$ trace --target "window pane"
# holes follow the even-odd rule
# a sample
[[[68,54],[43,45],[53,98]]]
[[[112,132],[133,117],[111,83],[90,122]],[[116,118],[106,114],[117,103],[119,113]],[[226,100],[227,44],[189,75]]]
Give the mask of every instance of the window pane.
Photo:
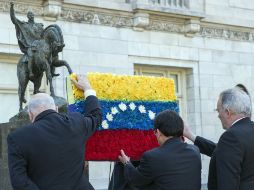
[[[179,83],[178,79],[178,75],[176,74],[170,74],[170,78],[172,78],[174,80],[176,93],[179,93],[179,86],[178,81]]]

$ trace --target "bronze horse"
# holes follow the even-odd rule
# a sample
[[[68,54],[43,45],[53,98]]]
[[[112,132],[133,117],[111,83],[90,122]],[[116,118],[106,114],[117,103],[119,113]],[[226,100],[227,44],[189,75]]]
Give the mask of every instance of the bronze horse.
[[[22,103],[26,103],[25,95],[25,91],[29,80],[33,82],[34,86],[34,94],[38,93],[41,85],[41,82],[44,71],[46,74],[47,83],[49,83],[51,96],[55,96],[54,89],[52,85],[52,77],[60,75],[54,73],[55,67],[66,66],[71,75],[72,71],[68,63],[63,60],[59,60],[58,53],[62,51],[64,46],[65,46],[62,33],[60,27],[57,25],[50,25],[44,29],[41,40],[35,40],[32,44],[27,51],[27,55],[24,54],[20,59],[17,66],[17,73],[19,85],[18,91],[19,97],[19,110],[22,111]],[[29,76],[28,64],[32,64],[32,70],[34,75],[33,77]]]

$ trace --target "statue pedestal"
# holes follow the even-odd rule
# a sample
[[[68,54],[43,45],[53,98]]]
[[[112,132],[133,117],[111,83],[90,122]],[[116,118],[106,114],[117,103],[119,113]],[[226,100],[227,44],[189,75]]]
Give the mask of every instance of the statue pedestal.
[[[10,183],[8,167],[8,157],[7,142],[7,138],[8,134],[18,128],[30,123],[29,118],[28,112],[27,111],[27,107],[21,111],[13,117],[10,119],[8,123],[0,123],[0,189],[3,190],[12,190],[11,184]],[[58,111],[61,113],[66,113],[67,111],[67,102],[64,98],[60,97],[54,97],[55,103],[58,107]]]

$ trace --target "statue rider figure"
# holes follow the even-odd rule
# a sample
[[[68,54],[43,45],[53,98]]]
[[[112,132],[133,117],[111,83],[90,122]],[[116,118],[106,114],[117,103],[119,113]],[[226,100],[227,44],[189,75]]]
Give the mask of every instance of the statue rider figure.
[[[32,51],[37,49],[36,48],[36,43],[33,43],[37,40],[41,40],[42,38],[43,28],[43,24],[41,23],[35,23],[34,20],[34,15],[30,10],[27,14],[28,22],[21,21],[19,20],[15,17],[14,8],[14,4],[12,1],[10,4],[10,16],[12,21],[15,26],[17,39],[18,39],[18,42],[20,49],[24,54],[22,62],[25,64],[28,64],[28,68],[29,76],[30,79],[33,79],[34,75],[33,70],[33,64],[30,58],[32,53],[29,49],[30,47]]]

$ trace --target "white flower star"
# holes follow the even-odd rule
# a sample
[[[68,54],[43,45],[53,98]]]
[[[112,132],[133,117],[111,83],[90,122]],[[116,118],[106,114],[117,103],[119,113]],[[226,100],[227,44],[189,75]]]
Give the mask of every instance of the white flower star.
[[[102,128],[107,129],[108,129],[109,126],[106,120],[105,120],[103,121],[102,122]]]
[[[118,109],[116,107],[112,107],[111,109],[111,113],[114,115],[118,113]]]
[[[127,108],[126,104],[125,104],[121,102],[119,105],[119,108],[123,111],[125,111]]]
[[[141,114],[142,113],[146,113],[146,110],[144,106],[142,105],[141,104],[138,108]]]
[[[107,113],[106,117],[108,121],[112,121],[113,119],[113,115],[108,113]]]
[[[148,113],[150,119],[153,120],[155,117],[155,113],[149,110]]]
[[[135,110],[136,106],[133,102],[129,104],[129,106],[132,111]]]

